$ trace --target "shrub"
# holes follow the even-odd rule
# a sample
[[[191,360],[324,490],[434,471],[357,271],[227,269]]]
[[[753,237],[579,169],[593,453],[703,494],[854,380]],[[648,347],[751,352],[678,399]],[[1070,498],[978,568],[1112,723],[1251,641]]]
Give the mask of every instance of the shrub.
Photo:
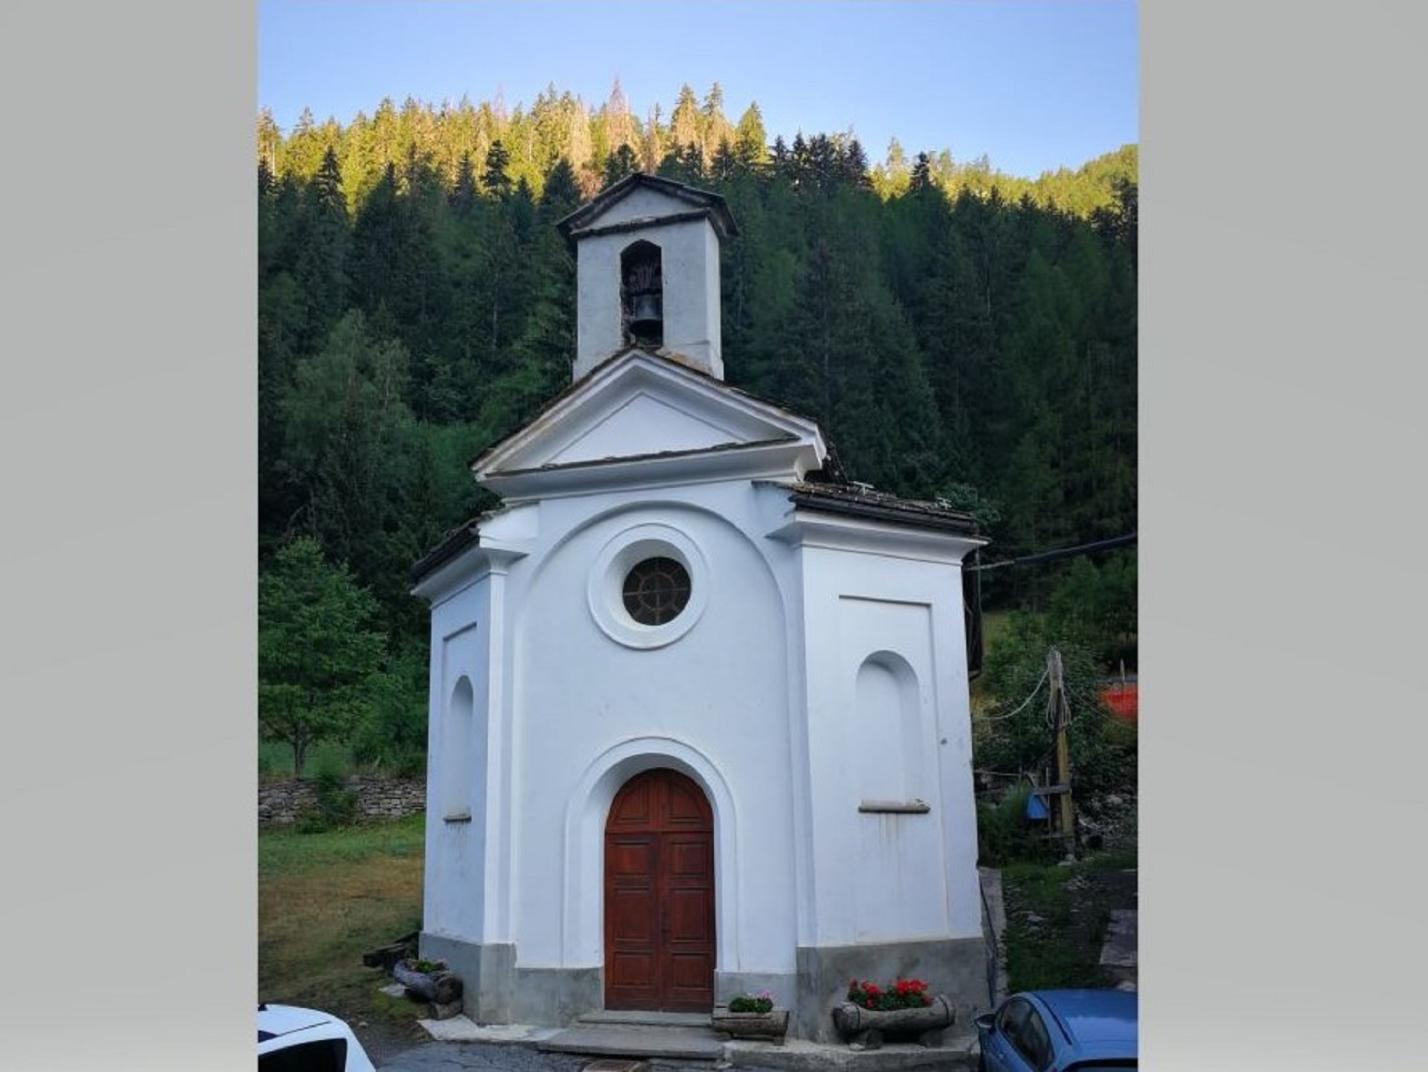
[[[1000,801],[994,804],[978,804],[977,811],[978,828],[979,862],[986,866],[1000,867],[1016,861],[1052,861],[1058,854],[1052,843],[1039,837],[1037,829],[1026,816],[1026,807],[1030,794],[1030,787],[1023,783],[1008,791]]]
[[[324,766],[314,778],[316,797],[314,804],[299,815],[296,823],[298,831],[306,833],[316,833],[355,823],[358,817],[358,796],[355,790],[349,789],[340,770],[333,766]]]
[[[729,1003],[729,1011],[735,1013],[746,1013],[765,1014],[771,1012],[774,1006],[771,995],[767,990],[753,996],[742,994],[733,997]]]

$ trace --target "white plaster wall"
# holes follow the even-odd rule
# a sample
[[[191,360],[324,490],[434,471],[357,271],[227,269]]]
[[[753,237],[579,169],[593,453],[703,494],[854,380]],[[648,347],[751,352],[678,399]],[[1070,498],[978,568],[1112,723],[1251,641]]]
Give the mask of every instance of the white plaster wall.
[[[631,244],[644,239],[660,247],[663,292],[664,348],[686,356],[693,365],[721,379],[724,371],[721,356],[719,238],[707,219],[659,223],[613,234],[595,235],[577,240],[577,351],[573,378],[578,379],[624,346],[620,320],[620,253]],[[687,211],[691,206],[645,191],[636,191],[599,220],[600,225],[618,222],[617,215],[631,202],[646,195],[660,198],[662,212]],[[634,206],[628,214],[645,215]]]
[[[734,480],[663,489],[564,496],[522,507],[520,556],[489,573],[477,568],[433,607],[431,770],[447,770],[439,742],[445,704],[463,672],[475,686],[473,725],[483,725],[487,773],[472,778],[472,824],[443,823],[440,784],[429,786],[424,929],[473,942],[515,942],[520,966],[590,968],[603,965],[603,826],[610,799],[623,781],[649,766],[672,766],[704,785],[715,811],[717,966],[721,972],[791,974],[797,946],[978,936],[980,932],[969,715],[959,568],[954,556],[923,555],[866,538],[862,551],[768,535],[787,526],[791,510],[785,490]],[[598,626],[589,606],[591,570],[619,532],[647,525],[670,526],[699,550],[708,600],[692,629],[668,646],[641,650],[621,645]],[[860,800],[900,795],[927,801],[928,815],[859,814]]]
[[[704,783],[715,812],[718,970],[791,973],[796,945],[784,605],[768,556],[779,557],[780,548],[761,537],[752,487],[744,481],[680,489],[653,503],[625,493],[542,502],[540,547],[512,568],[514,761],[513,930],[521,966],[595,967],[603,964],[603,869],[599,862],[605,813],[617,784],[643,767],[668,764]],[[674,527],[697,546],[707,565],[708,602],[693,629],[666,647],[638,651],[615,642],[596,625],[586,601],[590,569],[610,539],[629,527],[650,522]]]
[[[485,903],[487,837],[483,817],[489,785],[489,607],[491,580],[489,575],[433,608],[428,760],[427,812],[423,926],[427,931],[474,941],[482,940]],[[472,686],[472,704],[466,731],[452,734],[452,701],[457,685],[464,676]],[[446,822],[445,817],[464,806],[474,818],[471,822]],[[454,800],[451,790],[453,782],[464,787],[465,801]],[[448,745],[455,740],[463,746],[463,754],[451,755]]]
[[[818,546],[802,548],[805,637],[813,921],[802,931],[817,945],[975,936],[981,932],[976,872],[976,835],[971,773],[970,724],[959,569],[957,564]],[[899,790],[930,805],[928,814],[865,814],[857,809],[869,793],[886,800],[887,790]],[[897,668],[890,675],[875,668],[859,687],[860,670],[872,656],[875,666]]]

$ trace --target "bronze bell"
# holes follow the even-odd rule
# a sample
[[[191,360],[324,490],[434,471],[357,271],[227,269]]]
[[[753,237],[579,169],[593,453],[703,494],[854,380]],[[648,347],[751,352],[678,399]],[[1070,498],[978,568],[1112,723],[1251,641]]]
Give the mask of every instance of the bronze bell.
[[[628,328],[631,335],[640,339],[658,338],[662,330],[662,302],[660,293],[646,292],[633,295]]]

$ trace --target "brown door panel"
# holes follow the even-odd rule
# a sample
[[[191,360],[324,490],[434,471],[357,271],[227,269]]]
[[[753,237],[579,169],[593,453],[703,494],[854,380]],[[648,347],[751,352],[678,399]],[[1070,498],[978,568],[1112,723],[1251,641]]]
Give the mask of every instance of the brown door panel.
[[[682,1011],[706,1011],[712,1007],[715,952],[712,827],[712,812],[701,790],[692,780],[674,771],[659,769],[638,774],[622,787],[611,807],[605,838],[605,899],[606,1008]]]

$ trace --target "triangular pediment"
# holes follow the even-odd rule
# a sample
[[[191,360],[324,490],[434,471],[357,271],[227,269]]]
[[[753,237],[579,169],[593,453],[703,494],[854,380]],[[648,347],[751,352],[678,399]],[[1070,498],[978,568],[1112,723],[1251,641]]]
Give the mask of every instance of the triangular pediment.
[[[738,229],[722,195],[659,176],[636,172],[619,181],[558,222],[557,226],[567,239],[608,228],[627,226],[638,221],[669,220],[692,215],[706,217],[721,237],[738,234]]]
[[[559,396],[523,428],[477,458],[472,467],[477,479],[499,494],[528,492],[538,483],[545,489],[605,486],[624,477],[647,481],[654,470],[671,474],[704,464],[700,459],[718,455],[721,471],[737,465],[740,454],[755,460],[754,468],[766,469],[775,453],[797,469],[817,468],[827,455],[822,436],[815,422],[737,390],[666,357],[633,348],[613,358]]]

